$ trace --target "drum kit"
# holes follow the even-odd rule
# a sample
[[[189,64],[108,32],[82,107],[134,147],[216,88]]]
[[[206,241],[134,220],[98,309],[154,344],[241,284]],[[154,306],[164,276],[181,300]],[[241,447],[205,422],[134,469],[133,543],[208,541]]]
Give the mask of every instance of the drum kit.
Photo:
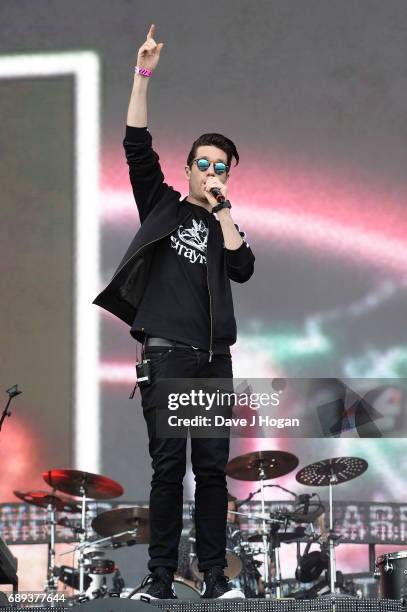
[[[80,593],[78,599],[93,599],[106,593],[104,576],[115,573],[117,583],[120,575],[114,561],[104,558],[104,552],[99,544],[103,542],[105,548],[112,547],[116,543],[127,537],[133,537],[137,541],[139,530],[143,531],[146,521],[133,520],[117,535],[96,540],[90,539],[91,533],[88,518],[87,500],[108,500],[121,496],[125,490],[120,484],[104,476],[82,471],[69,469],[54,469],[43,472],[43,480],[51,487],[53,491],[14,491],[15,495],[24,502],[43,508],[46,512],[46,523],[48,534],[47,579],[44,588],[45,592],[56,592],[58,580]],[[56,534],[58,526],[71,528],[79,542],[75,548],[78,553],[77,569],[67,566],[56,567],[55,552]],[[58,520],[56,515],[60,512],[80,514],[80,521],[70,521],[64,517]],[[98,526],[105,528],[98,515]],[[57,491],[66,495],[57,495]],[[74,497],[80,498],[79,502]]]
[[[277,484],[265,484],[295,470],[300,462],[296,456],[284,451],[264,450],[249,453],[235,458],[227,464],[226,473],[231,479],[258,482],[261,486],[242,501],[229,494],[227,534],[227,566],[224,574],[250,598],[279,598],[283,597],[308,598],[317,594],[340,597],[337,581],[335,549],[340,538],[335,533],[333,487],[359,477],[369,466],[365,460],[355,457],[337,457],[316,462],[301,469],[296,474],[296,481],[306,487],[329,487],[329,525],[326,531],[324,521],[325,509],[317,494],[296,494]],[[118,567],[113,560],[105,558],[105,550],[136,544],[148,544],[149,536],[149,507],[124,507],[102,512],[90,522],[87,501],[92,500],[109,500],[121,496],[124,491],[121,485],[105,476],[72,469],[53,469],[43,473],[43,479],[52,489],[47,491],[14,491],[15,495],[24,502],[45,509],[48,538],[47,578],[44,589],[47,593],[56,591],[58,579],[76,591],[75,600],[82,601],[113,595],[130,598],[142,588],[126,589]],[[181,539],[179,568],[174,580],[174,587],[179,599],[198,599],[203,577],[199,571],[195,545],[195,533],[193,529]],[[403,587],[393,578],[389,583],[389,576],[395,576],[394,568],[399,568],[404,581],[407,573],[407,552],[383,555],[376,560],[376,574],[380,579],[382,597],[394,597]],[[77,567],[55,565],[55,544],[58,525],[71,528],[77,541],[72,552],[78,553]],[[296,543],[297,549],[296,583],[311,584],[310,588],[287,590],[287,584],[294,581],[281,579],[280,545]],[[290,494],[295,498],[289,508],[283,507],[267,511],[265,491],[266,487],[276,487]],[[243,511],[250,500],[260,493],[260,512]],[[80,522],[58,517],[59,512],[80,514]],[[111,575],[113,586],[107,590],[106,575]],[[241,529],[242,523],[253,524],[255,529]],[[317,544],[320,549],[309,552],[312,544]],[[300,542],[307,544],[301,555]],[[325,570],[325,580],[318,581]]]

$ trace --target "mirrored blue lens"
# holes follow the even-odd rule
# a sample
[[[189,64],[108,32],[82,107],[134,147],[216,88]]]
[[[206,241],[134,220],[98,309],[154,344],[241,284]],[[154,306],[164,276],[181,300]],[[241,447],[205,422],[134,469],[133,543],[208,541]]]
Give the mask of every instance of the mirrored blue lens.
[[[202,171],[204,171],[208,169],[210,165],[210,163],[208,160],[204,159],[199,159],[198,161],[197,159],[197,164],[198,168]]]
[[[222,162],[217,162],[219,163],[215,163],[214,167],[215,173],[219,174],[223,174],[227,170],[227,166]]]

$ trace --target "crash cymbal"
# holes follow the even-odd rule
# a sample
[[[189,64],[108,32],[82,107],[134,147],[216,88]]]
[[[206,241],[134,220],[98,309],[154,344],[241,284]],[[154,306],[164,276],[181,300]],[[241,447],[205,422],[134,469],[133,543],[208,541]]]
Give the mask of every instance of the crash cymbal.
[[[108,537],[129,530],[137,530],[136,534],[128,534],[114,538],[118,541],[134,541],[139,544],[144,544],[149,542],[149,508],[137,507],[123,508],[115,509],[101,513],[92,522],[92,527],[100,536]]]
[[[74,496],[82,496],[84,490],[86,497],[94,499],[110,499],[118,497],[122,495],[124,491],[123,487],[118,483],[111,479],[104,476],[82,471],[69,469],[54,469],[43,472],[43,480],[53,488]]]
[[[291,532],[278,534],[278,538],[281,543],[288,543],[292,542],[299,541],[304,538],[305,534],[305,527],[297,527],[294,532]],[[247,539],[247,541],[252,542],[263,542],[263,537],[261,533],[255,533],[257,534],[250,535]],[[268,540],[272,537],[269,535]]]
[[[356,457],[336,457],[316,462],[307,466],[299,471],[296,476],[296,480],[302,484],[309,486],[326,486],[330,484],[331,478],[334,485],[346,482],[361,475],[368,468],[368,463],[363,459]]]
[[[267,450],[265,451],[255,451],[232,459],[226,466],[226,474],[235,479],[249,481],[254,481],[278,478],[287,474],[296,468],[299,462],[298,458],[294,455],[284,451]],[[261,470],[265,471],[262,477]]]
[[[80,506],[73,500],[51,494],[49,491],[21,491],[15,490],[14,493],[17,497],[26,503],[38,506],[46,509],[50,505],[56,510],[62,512],[69,512],[73,513],[80,512],[81,510]]]

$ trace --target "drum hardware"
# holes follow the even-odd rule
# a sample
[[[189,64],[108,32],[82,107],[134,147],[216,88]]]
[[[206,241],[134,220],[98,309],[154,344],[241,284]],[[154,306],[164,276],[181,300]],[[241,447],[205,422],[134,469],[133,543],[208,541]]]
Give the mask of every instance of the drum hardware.
[[[118,548],[124,546],[130,546],[137,543],[136,538],[136,531],[127,531],[118,533],[114,536],[109,536],[95,540],[89,541],[85,541],[77,545],[73,548],[65,551],[57,556],[63,556],[77,551],[84,550],[90,546],[98,546],[101,544],[103,544],[102,548],[107,548],[110,543],[110,548]],[[124,541],[119,539],[128,536],[132,536],[132,539],[127,539]],[[115,541],[116,537],[120,540],[116,544]],[[86,556],[87,552],[83,554]]]
[[[88,568],[89,574],[102,575],[112,574],[116,569],[115,562],[109,559],[99,558],[99,557],[93,559],[90,563]]]
[[[88,600],[104,597],[107,595],[107,587],[106,576],[114,573],[116,569],[115,562],[109,559],[104,559],[104,552],[96,550],[91,550],[84,554],[85,560],[85,566],[86,572],[91,581],[90,586],[86,589],[85,594]]]
[[[338,537],[335,533],[333,519],[333,486],[346,482],[361,475],[368,468],[368,463],[363,459],[355,457],[336,457],[316,462],[305,467],[297,473],[296,478],[298,482],[307,486],[329,486],[329,531],[327,537],[329,548],[329,570],[330,578],[329,583],[331,596],[335,595],[336,571],[336,563],[335,546],[338,541]]]
[[[302,526],[297,526],[293,532],[287,532],[279,533],[279,537],[280,543],[287,543],[303,541],[307,536],[306,532],[306,528]],[[256,533],[248,536],[247,539],[248,542],[258,542],[262,541],[262,533]]]
[[[255,512],[257,513],[244,512],[228,510],[228,513],[231,514],[244,517],[250,520],[265,521],[269,523],[274,523],[283,524],[286,519],[278,518],[274,517],[271,513],[261,513]]]
[[[400,552],[386,553],[377,557],[375,563],[375,577],[379,579],[379,598],[398,599],[405,600],[407,597],[407,551],[398,551]]]
[[[262,520],[262,535],[264,566],[265,598],[271,598],[271,586],[269,578],[268,558],[269,556],[269,545],[267,536],[264,487],[265,489],[264,481],[268,479],[273,479],[287,474],[293,470],[298,466],[299,461],[297,457],[290,453],[282,451],[256,451],[235,458],[228,463],[225,470],[227,475],[238,480],[260,481],[261,506]],[[281,577],[279,553],[279,546],[275,551],[275,592],[276,598],[281,598]]]
[[[291,495],[296,499],[297,499],[297,495],[293,492],[277,484],[268,484],[263,486],[265,487],[263,488],[277,488]],[[239,500],[236,505],[240,507],[240,506],[245,504],[249,502],[255,495],[261,492],[261,488],[260,488],[255,491],[251,492],[247,498],[243,500]],[[284,509],[283,513],[285,516],[285,512],[289,512],[285,509]]]
[[[312,494],[299,494],[296,500],[296,505],[290,514],[290,518],[295,522],[300,523],[307,523],[311,524],[324,514],[325,510],[324,506],[321,501],[319,496],[316,492]],[[316,496],[317,501],[310,501]]]
[[[14,494],[19,499],[26,503],[40,507],[46,510],[46,522],[48,535],[47,552],[47,579],[44,587],[45,592],[53,592],[57,590],[57,582],[54,570],[55,566],[55,552],[56,526],[60,523],[56,519],[56,511],[62,511],[74,513],[81,510],[75,500],[55,495],[55,489],[52,492],[37,490],[33,491],[23,491],[15,490]]]
[[[308,552],[307,547],[298,563],[295,573],[295,577],[299,582],[304,583],[314,582],[318,580],[324,570],[328,570],[329,564],[329,557],[324,551],[316,551]]]
[[[54,576],[56,577],[64,584],[75,590],[79,591],[79,570],[75,568],[68,566],[63,565],[59,567],[55,566],[54,569]],[[91,583],[91,578],[85,574],[84,581],[84,585],[86,590],[88,589]]]
[[[79,531],[79,556],[78,560],[79,578],[79,598],[86,595],[84,587],[85,583],[85,563],[84,550],[87,538],[88,528],[86,518],[86,499],[110,499],[118,497],[123,494],[124,491],[120,484],[104,476],[83,471],[68,469],[54,469],[43,472],[43,478],[48,485],[55,489],[74,496],[81,497],[81,527]]]

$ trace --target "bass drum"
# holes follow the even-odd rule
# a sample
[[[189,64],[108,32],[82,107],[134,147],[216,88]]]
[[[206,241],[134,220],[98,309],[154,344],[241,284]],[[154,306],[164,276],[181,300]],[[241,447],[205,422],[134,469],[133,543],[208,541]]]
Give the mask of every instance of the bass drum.
[[[176,596],[181,600],[199,600],[201,599],[199,590],[192,581],[186,580],[180,577],[175,577],[173,582],[173,586]],[[135,589],[130,592],[127,597],[131,599],[137,594],[141,592],[141,585],[138,585]]]
[[[402,599],[407,598],[407,551],[399,551],[401,552],[387,553],[376,558],[376,568],[375,575],[379,577],[379,597],[389,599]]]

